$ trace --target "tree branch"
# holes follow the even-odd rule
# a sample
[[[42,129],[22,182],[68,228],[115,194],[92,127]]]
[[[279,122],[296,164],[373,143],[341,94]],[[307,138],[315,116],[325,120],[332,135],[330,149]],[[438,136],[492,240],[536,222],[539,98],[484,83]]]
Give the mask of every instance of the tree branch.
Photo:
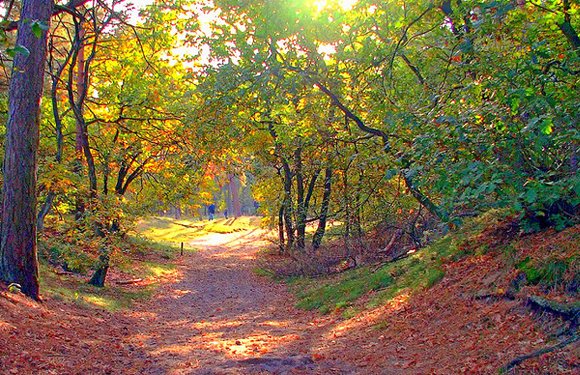
[[[52,15],[53,16],[66,12],[66,13],[70,13],[76,16],[73,10],[89,2],[91,0],[72,0],[65,5],[55,5]],[[15,21],[11,21],[3,26],[0,26],[0,29],[3,29],[5,32],[17,30],[18,26],[19,20]]]

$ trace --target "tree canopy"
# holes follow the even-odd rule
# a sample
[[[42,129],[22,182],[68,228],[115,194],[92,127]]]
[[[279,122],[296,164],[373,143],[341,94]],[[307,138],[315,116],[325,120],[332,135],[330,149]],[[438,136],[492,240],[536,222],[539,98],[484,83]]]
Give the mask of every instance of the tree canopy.
[[[329,219],[344,223],[343,237],[356,239],[378,223],[399,223],[419,246],[423,240],[417,229],[417,221],[460,225],[463,218],[494,208],[506,208],[519,216],[528,231],[552,225],[561,228],[576,223],[580,189],[578,174],[580,49],[578,3],[570,0],[424,1],[419,2],[354,0],[154,1],[138,11],[124,0],[90,0],[38,4],[48,14],[27,16],[27,1],[4,1],[2,29],[2,117],[8,124],[5,140],[1,278],[9,282],[23,281],[7,271],[13,251],[6,242],[15,234],[34,239],[48,212],[73,215],[77,226],[90,229],[102,242],[99,259],[103,283],[111,247],[109,239],[136,215],[170,209],[197,212],[214,201],[231,211],[242,212],[240,200],[251,192],[267,222],[278,228],[280,251],[292,253],[320,246]],[[31,163],[26,167],[30,200],[12,195],[10,186],[21,172],[10,170],[15,152],[28,146],[14,143],[13,124],[23,112],[17,105],[23,99],[38,101],[18,87],[45,87],[39,115],[40,149],[17,157]],[[27,231],[10,234],[13,216],[7,202],[28,205]],[[41,57],[34,65],[47,73],[28,77],[20,73],[19,60]],[[306,226],[316,222],[314,236],[306,235]],[[21,39],[26,31],[35,45]],[[38,185],[34,178],[38,154]]]

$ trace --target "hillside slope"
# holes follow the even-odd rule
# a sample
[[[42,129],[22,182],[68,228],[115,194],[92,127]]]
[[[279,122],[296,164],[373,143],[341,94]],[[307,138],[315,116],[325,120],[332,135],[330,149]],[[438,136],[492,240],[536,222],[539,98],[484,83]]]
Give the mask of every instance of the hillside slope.
[[[559,344],[577,340],[580,305],[578,297],[580,225],[557,233],[553,230],[529,235],[520,235],[513,221],[508,220],[487,226],[469,225],[399,262],[353,270],[326,278],[304,279],[294,282],[299,300],[298,305],[308,309],[317,308],[323,312],[335,311],[330,315],[341,314],[347,318],[328,331],[317,354],[324,358],[341,358],[362,368],[369,374],[396,373],[446,374],[463,372],[493,374],[516,358]],[[512,368],[515,373],[574,373],[579,370],[579,347],[576,341],[549,353],[523,361]],[[564,319],[559,315],[530,304],[530,298],[545,299],[573,310],[576,317]]]

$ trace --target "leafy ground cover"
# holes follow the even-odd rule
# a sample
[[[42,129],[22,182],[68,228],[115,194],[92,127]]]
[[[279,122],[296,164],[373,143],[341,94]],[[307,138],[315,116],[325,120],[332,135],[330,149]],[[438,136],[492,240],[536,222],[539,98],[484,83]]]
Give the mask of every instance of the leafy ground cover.
[[[495,373],[512,359],[558,343],[567,322],[548,313],[538,314],[525,307],[526,296],[537,295],[568,305],[578,300],[574,282],[578,274],[578,247],[580,227],[523,236],[514,230],[511,222],[493,216],[470,222],[463,228],[402,260],[393,263],[364,267],[325,278],[295,280],[290,288],[300,291],[294,299],[284,284],[256,274],[257,258],[271,256],[262,250],[268,245],[264,232],[255,229],[226,234],[210,233],[197,238],[189,245],[200,250],[177,257],[174,252],[152,251],[137,247],[133,253],[139,274],[125,274],[122,261],[113,262],[111,287],[98,290],[82,285],[82,280],[76,275],[57,275],[47,264],[42,270],[46,293],[41,305],[4,289],[0,294],[0,340],[11,344],[0,348],[0,368],[7,373],[182,374],[191,373],[257,374],[282,372],[300,374],[469,373],[486,374]],[[578,346],[573,344],[519,364],[514,373],[573,373],[579,367]],[[511,299],[507,294],[513,279],[530,274]],[[116,285],[115,279],[138,276],[147,280],[136,284]],[[296,305],[313,310],[296,309]]]
[[[536,296],[577,308],[579,304],[578,294],[580,225],[560,232],[551,230],[529,235],[521,235],[514,220],[491,213],[476,219],[404,259],[378,266],[367,266],[326,277],[290,279],[290,284],[297,297],[297,307],[309,310],[316,309],[323,313],[341,314],[344,319],[326,336],[338,343],[320,351],[320,356],[344,357],[367,368],[368,373],[380,373],[380,363],[394,363],[406,373],[449,373],[451,367],[442,366],[444,357],[459,361],[463,365],[454,370],[481,373],[493,373],[520,353],[530,353],[566,340],[573,340],[578,334],[573,322],[567,322],[547,313],[531,314],[526,307],[531,296]],[[573,373],[578,365],[578,343],[563,350],[526,361],[515,368],[526,373]],[[348,350],[341,354],[337,347],[346,348],[354,342],[366,343],[366,356],[355,356]],[[428,347],[432,357],[425,356]]]

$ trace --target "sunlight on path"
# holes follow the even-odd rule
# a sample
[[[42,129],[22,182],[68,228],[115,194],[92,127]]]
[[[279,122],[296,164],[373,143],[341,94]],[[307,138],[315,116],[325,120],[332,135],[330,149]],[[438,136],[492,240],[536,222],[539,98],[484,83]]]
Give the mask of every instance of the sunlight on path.
[[[179,260],[180,280],[172,285],[168,285],[150,302],[142,306],[140,311],[134,313],[137,322],[136,333],[128,339],[131,345],[145,350],[147,367],[143,371],[149,374],[248,374],[271,373],[313,374],[354,373],[347,365],[333,361],[314,361],[317,344],[329,329],[326,319],[295,309],[293,299],[284,285],[257,276],[253,273],[255,253],[272,243],[265,239],[267,232],[258,228],[245,231],[225,234],[211,233],[191,240],[187,245],[199,249],[196,253],[188,255]]]

